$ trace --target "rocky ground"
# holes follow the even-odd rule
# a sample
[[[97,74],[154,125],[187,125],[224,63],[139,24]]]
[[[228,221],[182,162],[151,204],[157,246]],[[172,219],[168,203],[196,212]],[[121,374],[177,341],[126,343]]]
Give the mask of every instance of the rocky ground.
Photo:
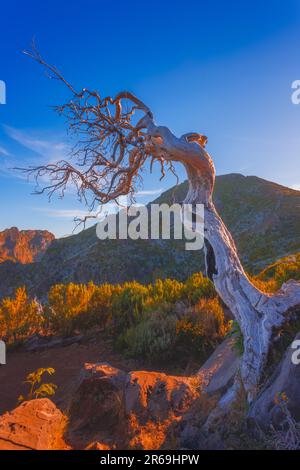
[[[25,345],[26,350],[15,351],[8,355],[7,365],[0,368],[1,389],[0,394],[1,413],[0,422],[0,449],[192,449],[218,449],[274,447],[279,448],[289,447],[298,448],[300,435],[297,423],[300,419],[300,368],[292,363],[291,356],[294,350],[288,349],[272,375],[265,383],[255,403],[249,409],[243,395],[239,397],[228,415],[207,427],[208,417],[213,415],[220,397],[231,385],[239,364],[239,357],[232,347],[232,339],[225,340],[196,374],[187,376],[167,374],[161,371],[135,370],[136,363],[130,363],[112,352],[111,345],[93,339],[69,338],[67,343],[62,340],[52,339],[48,343],[36,337]],[[25,392],[22,383],[26,374],[39,367],[54,367],[57,371],[52,381],[59,386],[52,400],[44,398],[27,401],[16,407],[17,396]]]

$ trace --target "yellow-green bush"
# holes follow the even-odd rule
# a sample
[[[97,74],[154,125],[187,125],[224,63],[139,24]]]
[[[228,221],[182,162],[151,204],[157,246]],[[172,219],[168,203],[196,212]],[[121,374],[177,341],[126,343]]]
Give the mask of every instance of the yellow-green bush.
[[[188,278],[184,285],[184,296],[191,304],[195,304],[204,298],[208,299],[209,298],[213,298],[217,295],[213,284],[211,280],[203,276],[201,272],[194,274]]]
[[[143,318],[145,311],[153,302],[151,295],[151,287],[142,285],[137,282],[129,282],[124,284],[120,290],[114,293],[112,297],[112,316],[113,326],[115,333],[119,333],[123,332],[128,328],[139,323]]]
[[[47,319],[53,331],[65,334],[69,334],[76,329],[83,330],[97,326],[112,326],[115,335],[122,334],[129,328],[135,326],[148,317],[150,311],[163,309],[164,304],[173,305],[182,300],[187,304],[193,304],[203,298],[212,298],[216,296],[213,284],[200,273],[193,275],[184,283],[172,279],[156,280],[154,284],[144,285],[134,281],[115,286],[107,283],[96,287],[92,282],[87,285],[70,283],[66,285],[62,284],[56,285],[51,288],[48,295],[48,304],[45,310]]]
[[[224,337],[228,330],[228,325],[225,319],[223,310],[218,299],[201,299],[197,305],[190,309],[184,317],[177,321],[176,327],[177,343],[177,349],[185,354],[192,353],[202,356],[215,347]]]
[[[165,302],[170,303],[174,303],[178,301],[182,300],[183,296],[184,288],[184,284],[176,280],[170,279],[160,280],[162,279],[157,279],[151,287],[150,285],[150,292],[153,299],[153,302],[158,303]]]
[[[279,287],[278,288],[278,283],[275,279],[263,280],[257,277],[252,277],[251,279],[250,277],[251,282],[260,290],[265,293],[273,293],[277,291]]]
[[[127,282],[122,285],[105,284],[97,286],[91,282],[87,285],[71,283],[67,284],[58,284],[51,287],[48,294],[48,302],[43,307],[35,300],[29,299],[25,287],[17,290],[14,298],[8,298],[1,301],[0,314],[0,335],[7,338],[10,343],[23,339],[37,332],[45,334],[72,334],[75,330],[84,331],[97,327],[101,328],[106,327],[108,332],[113,333],[119,344],[123,344],[123,348],[134,355],[138,350],[143,357],[149,357],[163,351],[167,351],[176,335],[175,317],[178,305],[181,306],[181,312],[201,299],[213,298],[216,294],[211,282],[200,273],[190,277],[185,283],[170,279],[156,280],[153,284],[142,285],[137,282]]]
[[[296,253],[298,254],[288,256],[288,257],[281,259],[274,263],[269,266],[256,276],[252,278],[252,282],[259,288],[263,291],[268,292],[274,292],[281,288],[282,284],[286,282],[291,279],[300,280],[300,253]]]
[[[155,312],[148,318],[144,319],[138,324],[127,329],[124,334],[120,335],[117,343],[120,349],[126,352],[128,356],[143,359],[154,361],[160,360],[160,361],[168,359],[172,357],[176,340],[176,326],[177,318],[174,314],[166,315],[161,311]]]
[[[154,361],[159,360],[171,360],[177,358],[184,357],[185,361],[191,356],[206,358],[212,350],[224,337],[228,330],[229,326],[225,320],[223,310],[218,299],[202,299],[196,306],[189,308],[179,317],[173,304],[167,303],[155,304],[153,311],[149,310],[138,323],[132,325],[120,334],[117,341],[119,348],[132,357]]]
[[[48,304],[46,309],[47,317],[53,331],[64,334],[71,334],[75,329],[82,330],[86,330],[95,326],[104,327],[112,317],[112,301],[114,294],[121,291],[120,286],[114,286],[110,284],[105,284],[97,286],[91,282],[88,285],[71,283],[66,285],[62,284],[53,286],[50,290],[48,296]]]
[[[76,330],[83,331],[100,328],[108,335],[113,335],[115,341],[123,351],[131,356],[152,360],[188,358],[195,355],[204,359],[224,337],[230,325],[225,321],[223,310],[212,282],[200,273],[196,273],[184,282],[170,279],[156,280],[153,284],[142,285],[137,282],[127,282],[122,285],[103,284],[99,286],[92,284],[59,284],[52,287],[48,294],[48,301],[43,307],[34,299],[30,299],[25,288],[17,289],[14,296],[0,301],[0,338],[4,338],[10,344],[25,339],[34,333],[49,334],[71,334]],[[300,253],[275,263],[251,279],[259,288],[268,292],[273,292],[289,279],[300,279]],[[283,328],[285,333],[281,334],[283,347],[286,341],[290,340],[299,326],[292,317]]]
[[[35,299],[31,300],[28,297],[25,287],[21,287],[17,289],[13,298],[4,298],[0,304],[0,338],[5,338],[8,345],[24,339],[29,336],[37,332],[41,331],[44,325],[44,319],[41,306]]]
[[[88,308],[89,302],[95,290],[95,286],[92,282],[87,285],[70,283],[66,285],[62,284],[54,285],[50,290],[48,294],[48,306],[47,310],[49,322],[53,331],[65,334],[69,334],[74,330],[77,317],[86,313]]]
[[[121,291],[122,289],[120,285],[114,285],[106,283],[101,285],[96,286],[88,304],[88,308],[86,313],[82,315],[79,321],[78,327],[82,326],[83,322],[86,329],[90,328],[96,325],[102,327],[112,322],[112,306],[113,298],[117,296]]]

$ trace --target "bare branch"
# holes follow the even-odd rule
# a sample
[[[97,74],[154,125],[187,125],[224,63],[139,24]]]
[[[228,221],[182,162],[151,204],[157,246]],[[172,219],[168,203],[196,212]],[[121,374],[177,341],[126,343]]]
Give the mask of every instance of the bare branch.
[[[23,52],[43,66],[49,73],[51,78],[57,79],[65,85],[71,93],[71,98],[63,104],[55,107],[56,112],[65,117],[70,132],[75,138],[75,144],[68,159],[35,167],[20,169],[30,176],[34,176],[37,184],[36,193],[47,193],[50,199],[55,192],[62,198],[68,186],[75,185],[79,199],[85,203],[92,211],[97,204],[103,205],[111,201],[117,202],[120,196],[127,196],[134,202],[134,196],[142,182],[141,171],[150,157],[150,170],[156,161],[160,166],[162,179],[166,173],[166,167],[176,176],[172,161],[180,161],[187,166],[191,165],[206,175],[214,172],[209,155],[205,152],[204,147],[207,139],[200,134],[193,133],[177,138],[168,128],[155,125],[152,112],[142,101],[129,91],[122,91],[114,97],[109,96],[103,97],[97,92],[84,88],[79,92],[67,81],[59,70],[45,61],[33,43],[32,50]],[[210,182],[205,186],[212,190],[213,184]],[[47,180],[47,185],[39,186]]]
[[[50,78],[54,78],[62,82],[72,93],[71,99],[62,105],[56,106],[55,110],[66,118],[69,129],[76,138],[76,143],[72,149],[70,161],[62,160],[58,162],[20,170],[35,177],[37,184],[37,193],[47,193],[50,197],[57,192],[62,198],[68,185],[73,183],[76,187],[79,199],[87,203],[90,209],[94,207],[96,203],[104,204],[112,200],[116,201],[120,196],[126,195],[133,198],[141,179],[139,172],[149,156],[145,135],[145,130],[149,124],[153,122],[153,116],[149,108],[140,100],[130,92],[126,91],[121,92],[114,98],[109,96],[102,98],[97,91],[91,91],[85,88],[77,92],[56,67],[47,63],[42,57],[33,42],[32,51],[23,52],[46,68],[50,74]],[[46,180],[50,183],[40,188],[39,183]]]

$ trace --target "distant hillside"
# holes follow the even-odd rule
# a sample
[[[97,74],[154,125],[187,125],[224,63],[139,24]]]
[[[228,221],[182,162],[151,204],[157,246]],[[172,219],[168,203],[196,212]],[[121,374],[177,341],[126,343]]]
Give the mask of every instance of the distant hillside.
[[[32,263],[38,261],[54,239],[55,238],[53,234],[47,231],[37,230],[24,230],[20,231],[15,227],[0,232],[0,263],[7,261],[17,262],[24,264]]]
[[[203,252],[185,251],[183,241],[173,240],[140,240],[136,241],[126,240],[111,240],[101,241],[96,237],[95,226],[76,235],[53,241],[39,263],[35,263],[23,266],[4,263],[0,266],[0,296],[11,294],[15,287],[22,284],[27,285],[31,292],[43,296],[52,284],[71,282],[87,282],[92,280],[96,283],[108,282],[117,283],[135,279],[144,283],[149,282],[158,277],[171,277],[183,280],[191,274],[203,268]],[[214,198],[216,206],[234,237],[244,265],[251,272],[256,273],[279,258],[300,251],[300,220],[299,216],[300,200],[300,192],[279,185],[253,176],[245,177],[239,174],[230,174],[217,177]],[[182,201],[187,191],[187,182],[172,188],[153,202],[173,201],[173,195],[176,201]]]
[[[299,281],[300,279],[300,252],[294,254],[280,259],[268,266],[256,276],[254,280],[258,286],[263,290],[270,292],[274,292],[278,290],[282,285],[284,283],[291,279]]]
[[[225,223],[231,231],[244,264],[250,271],[258,271],[275,260],[288,254],[296,252],[300,247],[300,192],[254,176],[244,176],[240,174],[230,174],[217,177],[214,193],[214,202]],[[172,188],[160,196],[155,202],[169,202],[173,200],[174,196],[177,201],[183,200],[187,190],[187,181],[176,188]]]

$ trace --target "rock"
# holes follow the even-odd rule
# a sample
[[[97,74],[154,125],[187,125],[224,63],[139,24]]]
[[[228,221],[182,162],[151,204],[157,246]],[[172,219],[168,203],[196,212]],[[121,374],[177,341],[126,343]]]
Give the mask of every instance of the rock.
[[[188,409],[197,395],[192,379],[170,376],[157,372],[136,371],[128,374],[105,363],[86,364],[80,374],[73,394],[74,398],[70,408],[70,421],[68,433],[68,437],[74,448],[97,448],[103,445],[118,449],[131,448],[153,449],[160,448],[173,424],[177,422]]]
[[[174,444],[167,444],[174,440],[174,430],[176,425],[188,411],[198,394],[191,378],[168,376],[162,373],[154,372],[137,371],[129,373],[126,380],[125,393],[125,410],[128,421],[128,435],[129,439],[128,448],[149,450],[154,449],[160,449],[163,445],[168,447]]]
[[[34,334],[29,338],[24,341],[23,346],[26,352],[30,352],[41,351],[58,347],[64,347],[72,345],[72,344],[81,343],[84,338],[83,334],[70,337],[59,337],[61,336],[50,337],[42,336],[38,334]]]
[[[226,450],[226,448],[224,440],[220,433],[216,432],[212,433],[208,433],[202,432],[203,433],[199,433],[198,440],[198,444],[197,449],[200,450],[208,450],[206,451],[213,450],[217,451],[220,450]]]
[[[0,450],[47,450],[67,448],[67,446],[64,442],[62,437],[66,421],[65,417],[52,401],[46,398],[26,401],[12,411],[6,413],[0,417]]]
[[[295,351],[290,345],[274,373],[269,380],[263,390],[249,410],[248,417],[248,423],[250,427],[256,424],[262,429],[269,430],[271,425],[277,430],[284,425],[285,420],[285,416],[280,406],[274,402],[277,394],[285,393],[287,400],[287,406],[289,411],[294,419],[299,422],[300,420],[300,365],[293,364],[292,359],[292,355]],[[300,332],[295,339],[300,340]]]
[[[125,410],[128,415],[133,414],[137,415],[139,419],[145,422],[152,420],[155,422],[160,422],[170,418],[170,415],[179,416],[188,410],[196,395],[196,391],[192,386],[191,378],[169,376],[163,373],[142,371],[137,371],[129,373],[126,380],[125,393]]]
[[[106,451],[111,450],[111,447],[103,443],[96,441],[95,442],[91,442],[85,449],[86,450],[99,450]]]
[[[16,263],[20,263],[25,264],[39,261],[47,249],[55,238],[53,234],[45,230],[23,230],[19,231],[17,227],[13,227],[0,232],[0,264],[7,260],[10,260]]]
[[[213,417],[213,422],[218,421],[218,427],[222,427],[223,412],[220,421],[218,418],[218,405],[219,399],[232,385],[239,366],[240,360],[239,356],[233,347],[233,338],[227,338],[221,343],[197,373],[195,377],[198,383],[198,388],[200,393],[200,397],[196,404],[196,409],[192,408],[184,417],[180,425],[179,442],[182,447],[192,449],[223,449],[224,443],[220,437],[219,433],[206,428],[210,426],[210,417]]]
[[[105,363],[98,363],[94,364],[86,363],[80,373],[73,395],[73,399],[70,409],[70,420],[68,434],[70,440],[74,446],[84,448],[92,441],[102,442],[108,440],[122,432],[122,424],[124,420],[123,401],[123,395],[126,373]]]
[[[233,347],[233,338],[227,338],[221,343],[200,369],[196,375],[202,392],[209,394],[213,394],[217,392],[224,393],[233,382],[234,378],[239,366],[240,360],[239,356]]]

